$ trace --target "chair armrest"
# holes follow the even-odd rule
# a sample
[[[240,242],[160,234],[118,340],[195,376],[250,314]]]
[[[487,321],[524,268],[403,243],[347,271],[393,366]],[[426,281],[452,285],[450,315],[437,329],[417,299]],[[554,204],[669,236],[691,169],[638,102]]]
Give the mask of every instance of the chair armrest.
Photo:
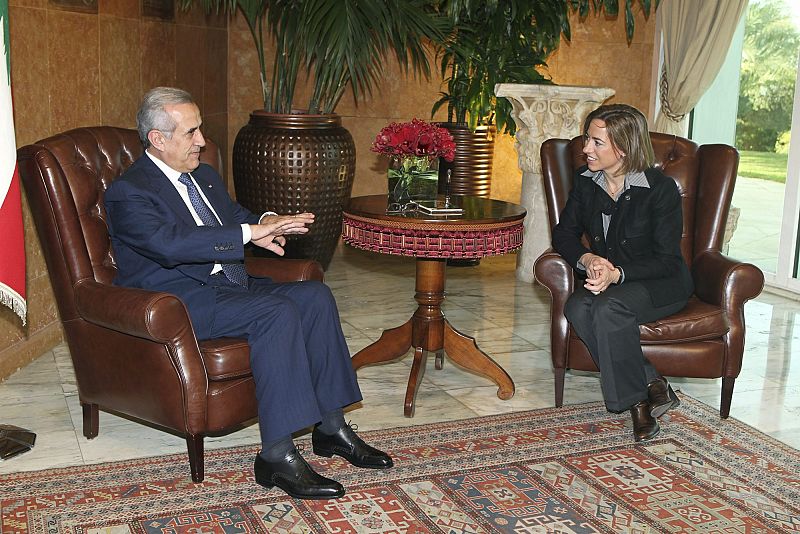
[[[574,292],[574,277],[572,267],[556,252],[551,249],[541,254],[534,263],[534,274],[535,280],[548,289],[551,294],[564,294],[568,296]]]
[[[707,250],[695,257],[692,266],[692,274],[695,285],[695,293],[702,301],[721,306],[727,310],[743,307],[744,303],[760,294],[764,284],[764,276],[761,270],[754,265],[737,261],[726,256],[717,251]]]
[[[164,402],[172,395],[159,390],[154,384],[163,384],[169,381],[167,374],[172,373],[182,388],[183,407],[167,407],[156,416],[150,411],[138,412],[132,409],[129,413],[180,430],[185,426],[185,432],[192,433],[205,430],[207,422],[207,408],[208,376],[188,313],[182,301],[172,294],[103,284],[91,279],[83,279],[75,287],[76,307],[79,315],[87,322],[109,331],[107,350],[114,351],[114,343],[128,343],[124,335],[134,336],[152,342],[155,350],[148,353],[146,372],[165,374],[159,376],[159,381],[148,385],[150,395]],[[170,420],[176,409],[178,413]]]
[[[268,277],[277,282],[286,282],[312,280],[322,281],[324,277],[324,272],[321,265],[316,260],[303,259],[263,258],[257,257],[247,257],[245,260],[246,267],[249,274],[255,276]]]
[[[554,368],[564,369],[566,365],[569,324],[564,314],[565,303],[574,290],[575,281],[572,267],[558,254],[551,250],[547,250],[534,263],[534,274],[535,280],[547,288],[551,296],[551,354]]]
[[[194,340],[194,334],[187,311],[182,301],[172,294],[103,284],[91,279],[83,279],[75,287],[76,308],[81,317],[91,323],[122,333],[163,343],[173,343],[181,337],[188,335]]]
[[[695,257],[692,267],[692,274],[695,284],[695,293],[698,298],[706,302],[720,306],[724,311],[728,324],[726,359],[723,365],[723,377],[737,377],[741,370],[744,351],[745,328],[744,305],[747,301],[759,295],[764,286],[764,277],[762,271],[754,265],[736,261],[716,251],[708,250]]]

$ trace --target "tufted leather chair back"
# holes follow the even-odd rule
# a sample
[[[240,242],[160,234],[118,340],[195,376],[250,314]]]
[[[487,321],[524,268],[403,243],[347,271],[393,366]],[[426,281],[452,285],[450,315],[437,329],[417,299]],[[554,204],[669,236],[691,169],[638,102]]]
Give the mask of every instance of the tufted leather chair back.
[[[117,272],[107,228],[103,196],[110,183],[124,172],[144,151],[136,130],[104,126],[73,129],[22,148],[19,153],[20,172],[25,178],[26,192],[37,217],[37,225],[62,320],[66,321],[78,318],[72,288],[85,278],[111,285]],[[219,170],[220,154],[216,144],[209,139],[200,159]]]
[[[651,136],[657,167],[676,181],[682,197],[684,225],[681,246],[683,255],[690,268],[695,257],[705,250],[721,250],[728,213],[733,193],[738,167],[738,152],[732,147],[720,144],[698,145],[690,140],[672,135],[653,132]],[[546,140],[541,149],[543,160],[547,160],[547,165],[543,165],[544,181],[549,186],[545,188],[550,228],[556,225],[571,188],[574,171],[585,164],[582,136],[571,140],[554,139]]]

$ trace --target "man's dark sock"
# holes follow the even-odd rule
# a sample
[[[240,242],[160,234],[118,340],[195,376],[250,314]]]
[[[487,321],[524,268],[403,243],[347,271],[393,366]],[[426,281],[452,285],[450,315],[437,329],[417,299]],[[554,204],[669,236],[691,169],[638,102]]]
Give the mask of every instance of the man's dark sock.
[[[323,414],[321,423],[317,427],[318,430],[323,433],[329,435],[333,435],[346,425],[342,409],[338,408]]]
[[[291,451],[295,449],[295,445],[291,437],[288,435],[273,442],[262,443],[262,449],[259,455],[265,460],[269,462],[276,462],[281,460]]]

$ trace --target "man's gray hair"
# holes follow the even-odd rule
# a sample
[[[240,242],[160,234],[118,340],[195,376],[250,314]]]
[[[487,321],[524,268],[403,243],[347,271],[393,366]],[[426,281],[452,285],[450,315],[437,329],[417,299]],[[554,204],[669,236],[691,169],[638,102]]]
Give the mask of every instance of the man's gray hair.
[[[165,110],[164,106],[189,103],[194,103],[192,96],[188,92],[181,89],[169,87],[156,87],[147,92],[137,113],[137,131],[145,149],[151,146],[147,134],[153,130],[160,130],[169,140],[177,126],[172,118]]]

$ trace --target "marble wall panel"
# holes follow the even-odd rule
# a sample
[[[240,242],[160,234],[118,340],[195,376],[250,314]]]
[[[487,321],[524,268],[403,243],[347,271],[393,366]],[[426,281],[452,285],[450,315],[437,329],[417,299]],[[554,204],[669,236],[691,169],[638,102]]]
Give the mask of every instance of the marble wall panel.
[[[196,2],[187,10],[182,10],[178,5],[176,0],[175,15],[175,23],[179,25],[188,25],[200,27],[223,29],[227,27],[229,17],[227,13],[224,9],[218,11],[214,10],[207,14],[200,2]]]
[[[577,43],[586,42],[627,42],[624,13],[616,17],[609,17],[604,13],[590,14],[585,18],[581,18],[576,14],[570,15],[570,21],[572,41]],[[634,11],[635,21],[635,30],[630,44],[651,43],[655,34],[655,10],[651,10],[650,16],[646,18],[638,2]]]
[[[50,118],[48,72],[48,44],[47,33],[39,30],[47,25],[47,16],[45,10],[11,7],[9,11],[10,47],[12,55],[11,68],[12,92],[13,97],[16,141],[19,147],[31,143],[47,136],[50,131]]]
[[[393,57],[387,59],[384,65],[384,77],[374,86],[371,94],[361,95],[358,100],[354,100],[352,90],[347,89],[335,111],[343,116],[380,117],[401,121],[408,121],[415,117],[424,120],[431,120],[431,111],[433,104],[439,96],[441,78],[434,72],[429,79],[414,76],[410,73],[406,75]],[[435,119],[446,120],[446,114],[441,110]]]
[[[51,284],[48,276],[42,276],[27,280],[27,291],[26,300],[28,308],[28,323],[27,327],[29,332],[37,332],[50,325],[59,322],[59,316]]]
[[[651,86],[655,28],[655,14],[646,19],[638,8],[634,36],[630,45],[626,41],[623,16],[612,20],[604,16],[591,15],[582,20],[575,16],[571,17],[572,38],[571,42],[563,40],[558,50],[549,58],[547,71],[555,83],[566,85],[577,85],[607,87],[614,89],[616,93],[608,102],[624,102],[635,106],[648,114],[652,90]]]
[[[259,74],[258,57],[252,36],[241,14],[236,13],[229,20],[227,41],[228,45],[227,64],[227,87],[226,94],[228,117],[228,146],[227,171],[229,190],[235,199],[231,159],[234,142],[239,131],[249,120],[250,113],[256,109],[263,109],[264,105],[263,100]],[[270,58],[267,65],[271,65]]]
[[[175,2],[175,15],[174,22],[178,25],[204,26],[206,14],[200,2],[196,2],[186,11],[176,4],[179,2]]]
[[[34,224],[24,186],[23,184],[22,189],[22,201],[24,234],[26,261],[26,279],[30,280],[37,277],[43,276],[47,276],[47,270],[39,239]]]
[[[94,14],[82,14],[52,9],[47,12],[48,52],[48,78],[50,94],[51,126],[53,132],[58,132],[81,126],[98,124],[100,119],[99,63],[98,58],[98,17]]]
[[[370,147],[376,135],[387,123],[386,117],[358,117],[344,116],[342,120],[343,126],[348,129],[353,137],[356,147],[356,170],[352,196],[357,196],[375,194],[385,194],[387,190],[387,178],[388,158],[379,154],[369,151]]]
[[[25,340],[26,327],[22,326],[19,317],[11,310],[4,306],[0,306],[0,348],[0,354],[6,351],[2,349],[18,346]]]
[[[635,106],[647,113],[650,93],[649,89],[642,94],[641,79],[650,79],[651,69],[651,62],[637,61],[630,58],[633,49],[640,52],[652,50],[652,46],[636,45],[629,46],[622,44],[609,44],[604,47],[602,55],[588,55],[582,45],[564,45],[557,51],[561,62],[558,69],[551,69],[555,82],[564,85],[582,85],[610,87],[617,92],[608,102],[624,102]],[[608,64],[626,64],[625,69],[609,69]]]
[[[176,82],[176,43],[175,39],[176,29],[175,24],[148,20],[142,20],[140,28],[140,41],[141,75],[142,83],[141,94],[156,86],[174,86]]]
[[[9,7],[30,7],[41,8],[45,6],[48,2],[48,0],[9,0]]]
[[[223,179],[229,184],[229,172],[226,172],[228,159],[227,119],[227,113],[215,113],[209,114],[202,112],[203,125],[202,130],[204,135],[212,139],[219,147],[222,157],[222,169]]]
[[[227,31],[228,24],[233,15],[230,14],[223,10],[213,11],[211,13],[205,14],[204,25],[209,28],[223,29]]]
[[[182,25],[176,25],[175,30],[177,47],[175,51],[176,57],[175,68],[176,76],[175,85],[190,92],[203,114],[207,113],[207,104],[204,98],[204,62],[198,61],[198,58],[203,58],[207,51],[206,38],[207,30],[196,26]]]
[[[241,119],[242,113],[246,114],[243,122],[232,124],[236,132],[247,122],[250,112],[255,109],[263,108],[263,99],[261,93],[257,52],[251,35],[241,15],[236,15],[231,20],[228,36],[228,109],[231,114],[230,119]]]
[[[203,112],[207,114],[228,113],[228,97],[227,68],[228,64],[227,31],[218,29],[208,29],[206,36],[206,49],[203,55],[204,89],[204,101]]]
[[[136,112],[141,99],[141,76],[139,56],[140,37],[138,20],[105,16],[101,16],[99,26],[100,71],[101,123],[107,125],[134,128]]]
[[[117,17],[122,17],[130,19],[139,19],[141,0],[99,0],[98,7],[98,13],[102,15],[111,15]]]

